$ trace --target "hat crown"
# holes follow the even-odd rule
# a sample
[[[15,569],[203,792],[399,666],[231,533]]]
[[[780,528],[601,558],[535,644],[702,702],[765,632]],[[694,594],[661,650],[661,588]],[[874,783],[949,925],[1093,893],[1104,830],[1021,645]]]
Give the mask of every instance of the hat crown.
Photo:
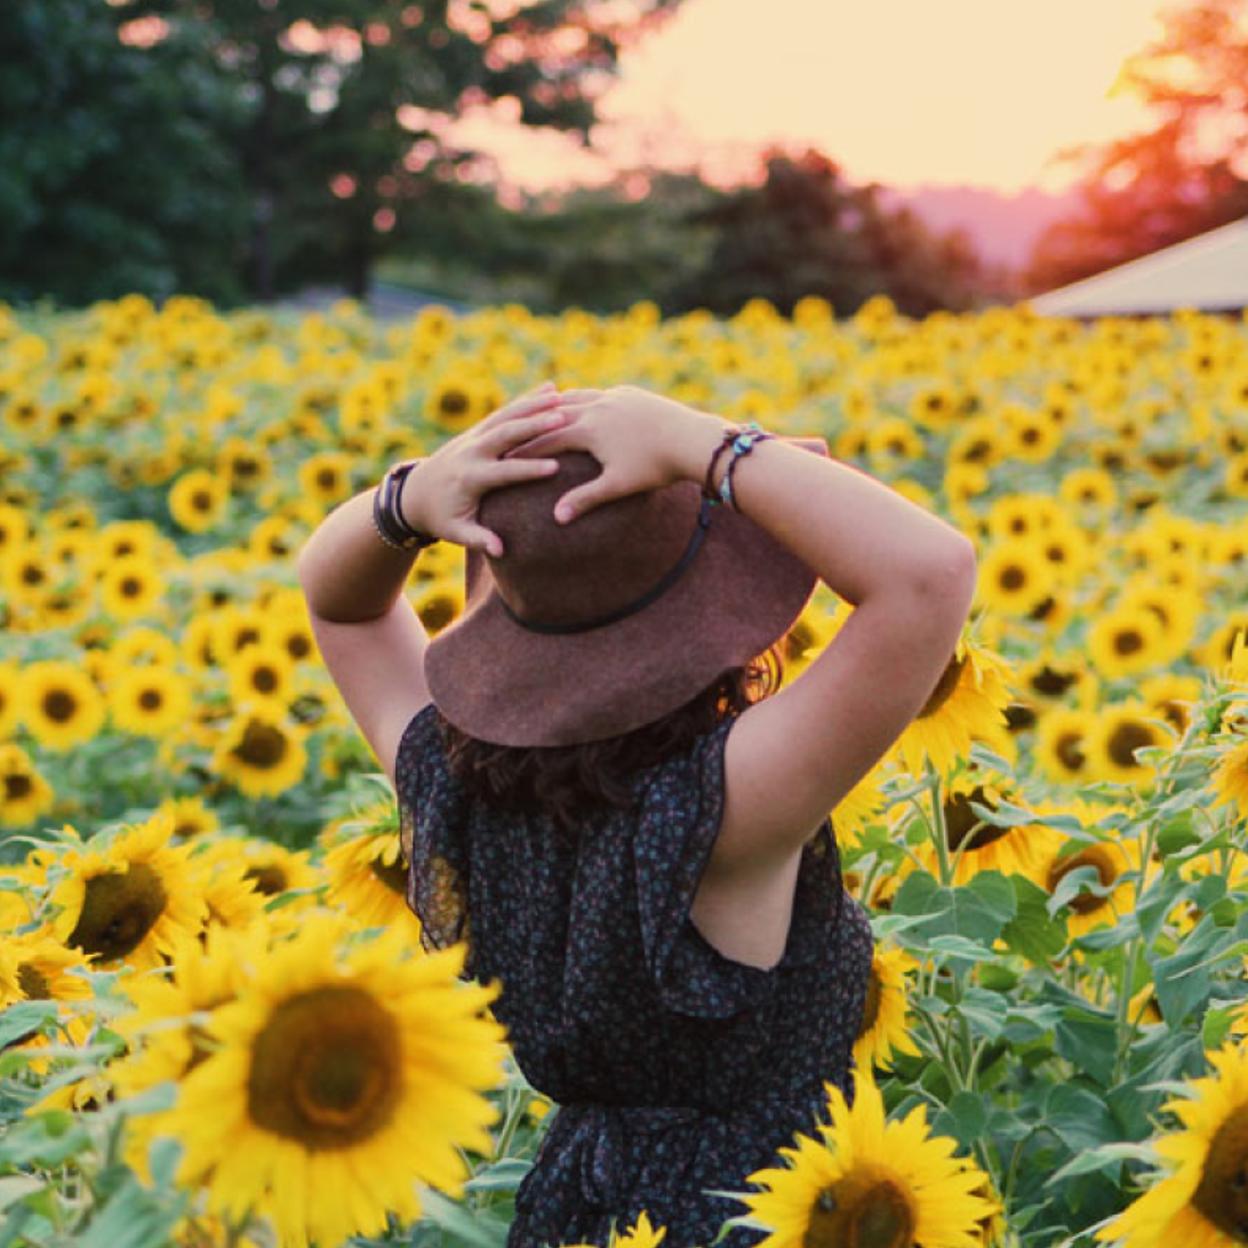
[[[644,594],[680,559],[696,527],[700,493],[694,481],[677,482],[657,490],[627,495],[594,507],[563,525],[553,519],[554,504],[569,490],[601,474],[601,462],[585,451],[558,454],[559,470],[546,478],[500,487],[483,496],[478,509],[479,523],[497,533],[504,543],[504,555],[486,559],[496,590],[508,607],[528,623],[569,625],[599,618]]]

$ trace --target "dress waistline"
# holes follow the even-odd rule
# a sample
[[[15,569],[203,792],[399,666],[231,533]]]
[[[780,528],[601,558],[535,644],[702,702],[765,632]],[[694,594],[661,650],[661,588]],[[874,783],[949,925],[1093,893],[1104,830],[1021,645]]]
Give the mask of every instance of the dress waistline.
[[[644,1141],[646,1154],[652,1150],[656,1137],[673,1128],[696,1125],[702,1130],[748,1129],[751,1122],[807,1110],[810,1121],[795,1128],[813,1136],[817,1133],[815,1118],[827,1096],[822,1084],[813,1089],[797,1091],[790,1089],[756,1095],[725,1110],[686,1105],[630,1105],[583,1101],[562,1102],[544,1137],[532,1170],[526,1176],[517,1195],[517,1209],[528,1207],[532,1184],[539,1181],[538,1174],[557,1169],[573,1177],[586,1208],[617,1209],[627,1203],[637,1143]]]

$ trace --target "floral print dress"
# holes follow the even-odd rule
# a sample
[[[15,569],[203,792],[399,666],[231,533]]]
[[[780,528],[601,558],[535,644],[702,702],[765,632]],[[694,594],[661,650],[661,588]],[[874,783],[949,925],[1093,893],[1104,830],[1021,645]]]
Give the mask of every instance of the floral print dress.
[[[435,708],[432,703],[412,717],[397,749],[395,783],[402,838],[409,865],[407,902],[422,922],[422,945],[431,951],[465,939],[469,948],[462,977],[503,983],[492,1013],[507,1027],[514,1058],[531,1085],[556,1103],[533,1165],[518,1189],[508,1248],[607,1243],[613,1220],[622,1234],[646,1211],[653,1227],[665,1226],[664,1248],[708,1245],[726,1220],[749,1213],[743,1202],[712,1192],[761,1190],[745,1181],[752,1171],[785,1164],[776,1151],[827,1119],[825,1081],[840,1087],[852,1104],[852,1046],[862,1024],[873,954],[872,933],[864,909],[845,892],[831,819],[803,849],[788,943],[779,964],[766,970],[727,958],[705,939],[690,917],[691,903],[722,819],[725,744],[733,718],[723,720],[684,751],[634,774],[636,811],[606,810],[570,840],[545,816],[499,812],[472,798],[449,770]],[[719,1242],[729,1248],[758,1244],[767,1232],[737,1225]]]

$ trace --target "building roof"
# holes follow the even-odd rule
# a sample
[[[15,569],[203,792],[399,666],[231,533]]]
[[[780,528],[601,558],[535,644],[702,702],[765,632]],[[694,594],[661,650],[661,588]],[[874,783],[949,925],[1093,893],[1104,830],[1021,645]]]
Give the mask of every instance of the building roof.
[[[1030,306],[1041,315],[1088,317],[1107,315],[1164,314],[1185,306],[1206,311],[1240,310],[1248,306],[1248,216],[1244,218],[1082,280],[1029,299]]]

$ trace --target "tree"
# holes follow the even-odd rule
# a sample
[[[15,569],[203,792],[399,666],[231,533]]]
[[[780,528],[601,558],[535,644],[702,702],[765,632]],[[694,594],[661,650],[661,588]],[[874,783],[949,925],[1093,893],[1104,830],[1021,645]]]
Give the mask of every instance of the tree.
[[[918,316],[938,308],[966,308],[976,299],[980,277],[979,261],[962,230],[937,240],[914,212],[906,207],[890,214],[880,205],[878,184],[855,187],[843,181],[837,164],[813,149],[796,158],[772,148],[762,156],[767,175],[761,186],[746,186],[720,195],[712,205],[695,213],[691,220],[716,227],[715,244],[707,265],[671,291],[664,310],[673,312],[700,305],[725,316],[735,313],[749,297],[764,296],[786,315],[803,295],[822,295],[840,312],[852,312],[874,293],[888,293],[901,311]]]
[[[577,132],[585,143],[596,120],[595,101],[613,80],[620,48],[653,29],[675,10],[680,0],[538,0],[525,6],[514,0],[301,0],[295,10],[274,0],[130,0],[128,11],[203,29],[217,64],[234,75],[250,104],[250,115],[232,136],[254,205],[248,282],[263,300],[310,274],[336,268],[354,294],[364,295],[374,261],[419,223],[421,199],[433,181],[480,176],[479,154],[451,142],[448,123],[471,105],[508,99],[519,122]]]
[[[1127,61],[1119,77],[1121,88],[1137,91],[1160,116],[1156,128],[1100,145],[1080,144],[1063,155],[1087,166],[1080,180],[1081,212],[1071,219],[1054,223],[1037,241],[1026,274],[1026,287],[1033,293],[1075,281],[1248,215],[1248,94],[1248,0],[1200,0],[1186,7],[1163,12],[1163,36]],[[1216,135],[1217,154],[1210,154],[1208,135]]]
[[[7,0],[0,13],[0,221],[0,297],[21,303],[46,295],[61,304],[82,304],[133,290],[160,297],[188,288],[225,303],[243,293],[233,277],[246,222],[243,189],[230,153],[218,136],[238,104],[188,32],[148,51],[119,43],[117,15],[98,0]]]

